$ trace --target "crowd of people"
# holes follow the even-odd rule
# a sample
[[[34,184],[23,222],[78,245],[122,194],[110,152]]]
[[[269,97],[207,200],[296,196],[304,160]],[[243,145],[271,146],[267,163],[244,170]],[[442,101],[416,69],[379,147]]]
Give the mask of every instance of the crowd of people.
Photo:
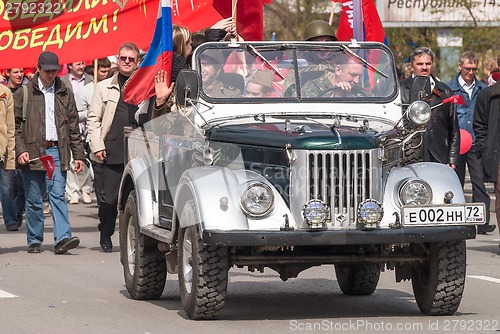
[[[0,114],[3,119],[0,123],[0,177],[3,220],[7,231],[16,231],[26,221],[28,253],[40,253],[44,237],[44,217],[48,212],[52,215],[54,227],[54,254],[63,254],[79,245],[79,238],[72,234],[67,204],[91,203],[93,191],[97,201],[101,250],[107,253],[112,252],[113,246],[111,238],[115,231],[117,215],[118,189],[125,165],[123,128],[143,123],[136,117],[138,107],[125,102],[122,96],[122,88],[138,66],[143,55],[133,42],[121,44],[116,57],[102,58],[90,65],[78,59],[62,68],[56,53],[46,51],[39,55],[36,69],[11,68],[4,71],[0,91]],[[417,47],[411,53],[400,88],[403,105],[410,104],[410,92],[414,76],[428,77],[431,86],[425,98],[433,106],[431,119],[423,136],[421,160],[447,164],[456,171],[460,181],[464,187],[466,168],[469,172],[473,191],[473,201],[485,203],[487,224],[478,227],[478,233],[485,234],[493,231],[496,226],[490,224],[490,197],[485,187],[485,182],[495,183],[495,195],[500,199],[500,153],[498,149],[500,142],[499,122],[500,76],[500,55],[495,68],[491,65],[483,82],[476,77],[480,60],[474,52],[467,51],[460,56],[457,75],[446,85],[433,75],[434,52],[426,47]],[[226,18],[201,34],[192,34],[186,27],[173,26],[173,39],[172,84],[167,84],[167,74],[163,71],[156,75],[151,117],[161,116],[172,112],[172,93],[178,72],[191,66],[193,49],[207,41],[218,41],[237,36],[235,22]],[[267,97],[272,95],[274,74],[270,71],[256,70],[239,88],[221,81],[223,59],[220,54],[207,50],[201,58],[201,76],[205,94],[214,97],[246,96],[251,97]],[[305,83],[303,90],[305,96],[334,86],[344,91],[354,91],[360,80],[364,65],[351,56],[335,63],[335,68],[324,76]],[[325,21],[313,21],[305,29],[304,40],[317,42],[336,41],[334,29]],[[473,139],[472,149],[460,155],[460,130],[469,132]],[[444,99],[457,94],[462,95],[466,104],[456,108],[449,104],[441,104]],[[53,156],[54,171],[50,178],[40,158],[47,155]],[[496,201],[496,220],[500,222],[500,201]],[[174,127],[173,122],[164,127]],[[45,207],[48,202],[50,213]]]

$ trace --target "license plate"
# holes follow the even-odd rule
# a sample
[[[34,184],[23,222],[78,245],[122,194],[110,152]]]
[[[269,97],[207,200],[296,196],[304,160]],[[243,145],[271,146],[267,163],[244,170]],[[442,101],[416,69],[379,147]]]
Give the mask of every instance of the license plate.
[[[459,224],[476,225],[484,224],[485,220],[485,205],[476,203],[472,204],[463,205],[423,206],[416,207],[410,206],[403,206],[402,211],[403,225],[417,226],[440,225],[455,225]]]

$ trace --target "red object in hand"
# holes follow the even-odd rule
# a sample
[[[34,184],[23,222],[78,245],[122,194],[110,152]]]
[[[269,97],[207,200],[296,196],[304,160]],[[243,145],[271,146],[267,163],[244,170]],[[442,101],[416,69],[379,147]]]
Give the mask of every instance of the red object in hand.
[[[460,154],[464,154],[468,152],[472,146],[472,138],[471,134],[467,130],[461,129],[460,130]]]
[[[55,164],[53,156],[49,155],[44,155],[46,156],[42,156],[39,158],[40,160],[43,164],[45,168],[47,175],[48,179],[51,180],[55,169]]]
[[[442,102],[443,104],[445,103],[452,102],[453,104],[464,105],[465,105],[465,101],[462,96],[461,94],[457,94],[443,100]]]

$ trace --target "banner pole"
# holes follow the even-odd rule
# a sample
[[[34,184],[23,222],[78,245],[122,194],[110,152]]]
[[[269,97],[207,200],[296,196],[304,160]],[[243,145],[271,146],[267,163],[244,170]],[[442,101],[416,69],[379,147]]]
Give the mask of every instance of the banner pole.
[[[98,65],[98,59],[94,59],[94,67],[93,71],[94,75],[93,82],[94,80],[94,86],[97,85],[97,81]]]

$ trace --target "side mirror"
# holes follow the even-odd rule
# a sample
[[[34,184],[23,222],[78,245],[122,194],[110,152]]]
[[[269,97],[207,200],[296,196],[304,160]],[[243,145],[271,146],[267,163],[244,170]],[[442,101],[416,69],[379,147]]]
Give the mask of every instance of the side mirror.
[[[175,90],[176,102],[180,105],[186,107],[187,105],[187,99],[197,100],[199,95],[199,76],[197,72],[193,70],[189,69],[182,69],[178,74],[175,86]]]

